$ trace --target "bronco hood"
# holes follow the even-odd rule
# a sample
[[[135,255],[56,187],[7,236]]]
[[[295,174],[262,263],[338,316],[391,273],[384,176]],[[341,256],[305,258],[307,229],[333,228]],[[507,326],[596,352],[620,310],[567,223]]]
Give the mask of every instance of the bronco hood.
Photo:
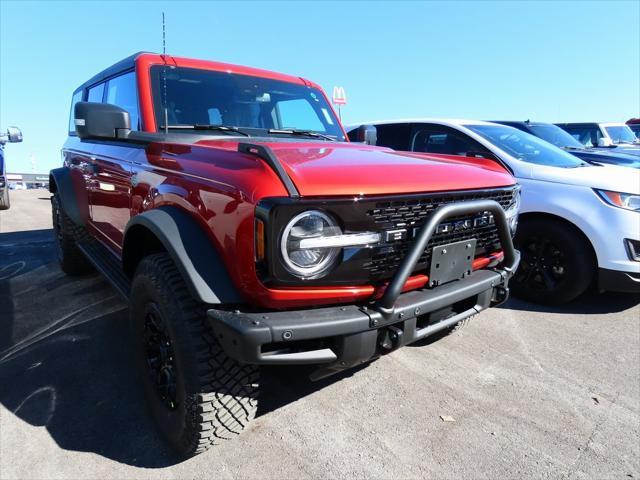
[[[384,148],[352,143],[312,142],[270,142],[260,142],[269,147],[282,164],[302,196],[353,195],[380,195],[491,188],[511,185],[516,182],[509,173],[494,164],[483,164],[472,159],[466,160],[460,157],[429,156],[422,154],[403,153]]]

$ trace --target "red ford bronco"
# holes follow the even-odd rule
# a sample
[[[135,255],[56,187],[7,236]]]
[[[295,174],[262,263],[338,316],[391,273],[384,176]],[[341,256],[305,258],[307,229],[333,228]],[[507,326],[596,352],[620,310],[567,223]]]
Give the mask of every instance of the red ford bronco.
[[[349,141],[321,87],[305,79],[252,68],[141,52],[119,62],[78,87],[73,94],[68,138],[63,148],[63,166],[50,172],[50,184],[57,251],[62,269],[69,274],[82,274],[97,268],[129,302],[134,349],[149,409],[162,435],[181,455],[192,455],[241,432],[256,413],[260,365],[316,364],[311,377],[317,379],[363,363],[435,333],[454,329],[479,311],[507,300],[507,284],[520,259],[510,240],[517,221],[519,192],[512,176],[499,165],[483,159],[404,153]]]

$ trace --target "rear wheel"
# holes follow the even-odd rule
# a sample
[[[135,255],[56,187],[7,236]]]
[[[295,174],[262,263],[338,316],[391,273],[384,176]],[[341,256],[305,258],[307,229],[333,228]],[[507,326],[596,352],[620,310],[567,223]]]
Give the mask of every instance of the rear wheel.
[[[8,210],[10,207],[9,189],[10,188],[6,187],[1,190],[0,192],[0,210]]]
[[[132,284],[130,306],[130,316],[136,364],[140,372],[147,404],[153,420],[161,435],[180,456],[187,457],[200,453],[222,440],[233,438],[243,431],[256,414],[259,385],[258,366],[240,364],[226,356],[206,322],[205,307],[192,298],[180,274],[168,254],[158,253],[144,258],[138,267]]]
[[[590,247],[582,236],[572,227],[562,222],[551,219],[532,219],[520,223],[514,242],[521,253],[521,263],[510,285],[514,295],[529,301],[542,304],[560,304],[568,302],[576,298],[588,288],[594,276],[594,258]]]
[[[56,252],[61,269],[68,275],[80,275],[90,273],[95,269],[77,245],[77,241],[86,238],[86,233],[84,228],[75,224],[65,213],[60,204],[57,194],[54,194],[51,199],[52,209],[52,218],[55,240]]]

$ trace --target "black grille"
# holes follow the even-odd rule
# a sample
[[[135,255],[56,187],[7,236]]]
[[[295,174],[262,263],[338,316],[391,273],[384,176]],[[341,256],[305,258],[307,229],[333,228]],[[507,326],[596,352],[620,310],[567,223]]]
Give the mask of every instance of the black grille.
[[[379,202],[366,214],[383,230],[407,229],[407,239],[390,243],[378,249],[369,261],[362,266],[374,277],[383,278],[392,276],[414,241],[413,232],[422,225],[429,214],[441,205],[457,202],[484,199],[496,200],[505,210],[514,200],[515,189],[502,189],[493,191],[459,192],[452,194],[436,194],[423,197],[416,197],[395,201]],[[432,247],[475,238],[477,242],[475,258],[485,256],[500,249],[500,244],[497,228],[493,223],[479,226],[473,226],[473,220],[484,213],[479,211],[476,215],[446,219],[444,223],[450,223],[462,220],[470,220],[472,226],[462,231],[435,233],[420,259],[415,271],[417,272],[427,267],[430,261]]]

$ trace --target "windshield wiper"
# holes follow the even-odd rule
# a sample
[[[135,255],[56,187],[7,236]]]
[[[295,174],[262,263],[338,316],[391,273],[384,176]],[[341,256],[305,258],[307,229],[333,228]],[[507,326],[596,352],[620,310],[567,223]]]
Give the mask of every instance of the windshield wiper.
[[[172,130],[188,129],[195,130],[201,130],[220,131],[229,133],[233,134],[234,132],[243,136],[250,137],[251,135],[241,130],[237,127],[233,126],[222,125],[204,124],[194,124],[192,125],[168,125],[167,127],[163,126],[158,127],[162,130],[166,128]]]
[[[565,150],[586,150],[586,147],[582,147],[568,146],[563,146],[559,148],[561,148]]]
[[[270,134],[283,134],[294,135],[307,136],[317,138],[321,138],[325,140],[332,141],[336,141],[336,139],[327,135],[312,131],[308,130],[296,129],[269,129],[268,132]]]

